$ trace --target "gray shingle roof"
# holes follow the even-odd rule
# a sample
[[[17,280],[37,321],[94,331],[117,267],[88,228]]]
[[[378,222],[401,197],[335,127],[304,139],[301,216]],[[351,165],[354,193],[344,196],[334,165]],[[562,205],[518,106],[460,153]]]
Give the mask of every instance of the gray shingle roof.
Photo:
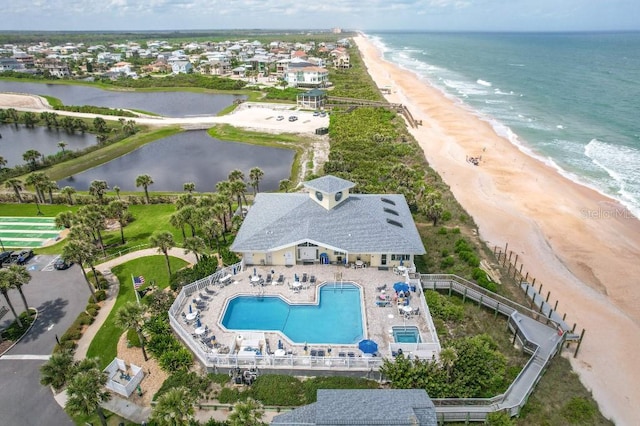
[[[353,182],[330,175],[327,175],[322,177],[308,181],[303,183],[304,186],[315,191],[319,191],[327,193],[335,193],[349,189],[355,186]]]
[[[350,194],[348,198],[330,210],[325,209],[310,198],[309,194],[303,193],[284,194],[258,193],[251,209],[250,209],[230,250],[239,252],[248,251],[270,251],[280,249],[304,241],[309,241],[336,249],[354,253],[375,253],[424,254],[425,250],[412,218],[409,208],[403,195],[395,194],[374,195]],[[383,198],[391,201],[395,204],[384,203]]]
[[[316,403],[301,407],[290,412],[281,414],[274,418],[272,424],[277,425],[314,425],[318,426],[339,425],[376,425],[437,426],[437,419],[434,405],[424,389],[381,389],[343,390],[318,390]]]

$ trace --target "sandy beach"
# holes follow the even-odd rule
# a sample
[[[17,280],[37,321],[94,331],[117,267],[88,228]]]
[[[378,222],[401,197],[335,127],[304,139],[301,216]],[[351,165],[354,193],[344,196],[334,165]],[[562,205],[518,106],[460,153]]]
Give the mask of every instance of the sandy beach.
[[[551,302],[558,300],[558,311],[567,313],[567,323],[577,323],[577,331],[587,330],[578,358],[573,359],[573,352],[566,353],[585,386],[591,390],[604,415],[620,425],[638,425],[639,411],[634,402],[640,399],[640,388],[635,380],[640,374],[634,351],[640,347],[640,291],[636,278],[640,272],[640,222],[615,201],[565,178],[555,170],[521,151],[463,105],[448,98],[416,75],[384,60],[379,51],[364,35],[355,38],[370,74],[379,87],[391,86],[391,93],[385,96],[391,102],[403,103],[423,125],[411,130],[430,164],[450,186],[456,197],[477,223],[480,235],[491,247],[508,245],[525,262],[525,267],[551,294]],[[483,157],[476,167],[466,161],[466,156]]]

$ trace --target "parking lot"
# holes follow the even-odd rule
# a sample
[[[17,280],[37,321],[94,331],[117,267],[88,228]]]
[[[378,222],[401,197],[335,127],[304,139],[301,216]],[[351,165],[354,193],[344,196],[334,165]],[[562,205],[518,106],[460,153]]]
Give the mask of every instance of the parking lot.
[[[12,348],[0,358],[0,375],[2,382],[0,389],[0,425],[74,425],[70,419],[54,399],[50,388],[40,385],[39,367],[46,362],[56,343],[56,336],[61,336],[84,309],[89,299],[89,292],[79,267],[75,265],[66,270],[54,270],[53,265],[57,255],[35,255],[25,265],[32,277],[31,281],[23,287],[23,292],[30,307],[37,309],[38,317],[29,332]],[[10,300],[18,312],[22,312],[25,308],[18,292],[12,289],[9,293]],[[10,311],[2,319],[0,323],[3,330],[14,320]]]

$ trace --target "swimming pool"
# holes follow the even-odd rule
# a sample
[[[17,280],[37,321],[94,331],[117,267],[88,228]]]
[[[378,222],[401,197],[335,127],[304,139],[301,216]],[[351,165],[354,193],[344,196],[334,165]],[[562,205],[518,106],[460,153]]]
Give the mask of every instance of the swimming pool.
[[[421,343],[421,337],[418,328],[414,326],[393,326],[392,329],[395,343]]]
[[[300,304],[290,305],[279,296],[237,296],[228,301],[222,320],[222,325],[229,330],[280,331],[295,343],[322,344],[354,344],[363,339],[364,334],[363,330],[360,288],[354,284],[326,283],[319,288],[319,304]]]

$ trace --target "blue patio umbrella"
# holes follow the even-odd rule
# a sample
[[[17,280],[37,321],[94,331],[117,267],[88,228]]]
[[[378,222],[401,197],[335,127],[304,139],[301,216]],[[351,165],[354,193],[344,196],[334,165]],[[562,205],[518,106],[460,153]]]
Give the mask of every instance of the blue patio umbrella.
[[[192,306],[190,303],[188,306],[189,313],[192,313]]]
[[[257,271],[255,267],[253,269],[253,275],[256,276],[257,275]]]
[[[197,318],[196,325],[197,328],[201,327],[201,323],[200,318]]]
[[[401,266],[405,265],[404,264],[404,262],[401,258],[400,265]]]
[[[395,283],[394,283],[393,287],[396,292],[408,292],[409,290],[409,286],[407,283],[401,282],[397,282]]]
[[[298,273],[294,274],[294,281],[297,282],[299,281],[299,279],[297,274]]]
[[[365,340],[361,340],[358,344],[359,349],[364,353],[373,354],[377,352],[378,350],[378,345],[375,341],[368,339],[363,339]]]

